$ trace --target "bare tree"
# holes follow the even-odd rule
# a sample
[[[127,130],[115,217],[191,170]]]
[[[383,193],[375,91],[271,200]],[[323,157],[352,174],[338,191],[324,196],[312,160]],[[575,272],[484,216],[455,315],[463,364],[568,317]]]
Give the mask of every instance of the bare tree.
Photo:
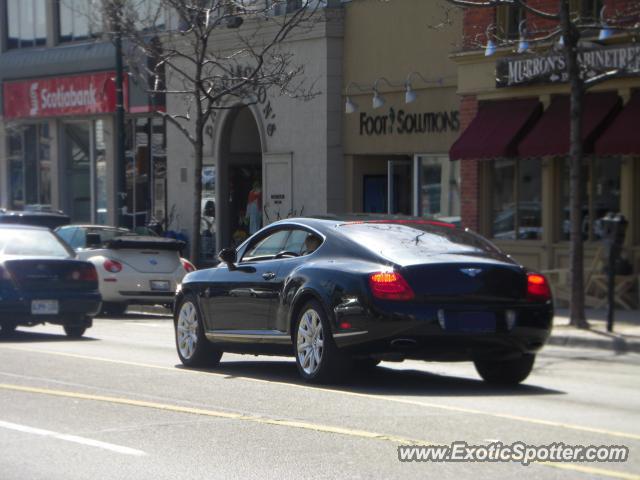
[[[156,112],[183,134],[193,148],[194,195],[192,200],[193,212],[191,227],[190,258],[197,262],[200,246],[199,234],[201,217],[202,174],[206,125],[219,111],[258,102],[258,96],[270,89],[277,89],[280,94],[305,99],[312,97],[315,93],[312,85],[307,85],[302,78],[303,67],[295,63],[285,44],[293,35],[312,28],[319,19],[318,10],[325,2],[316,0],[141,0],[102,0],[112,35],[116,38],[121,35],[127,44],[124,48],[130,72],[148,84],[149,93],[156,99],[178,98],[171,105],[182,105],[177,110]]]
[[[605,27],[601,18],[589,18],[571,11],[571,0],[557,0],[557,7],[536,8],[525,0],[446,0],[451,4],[461,8],[521,8],[526,14],[549,22],[552,27],[543,29],[539,32],[528,31],[528,40],[550,48],[560,48],[565,58],[566,74],[570,88],[570,149],[569,153],[570,171],[570,272],[571,276],[570,317],[571,325],[585,328],[589,326],[585,315],[584,264],[582,229],[582,186],[585,180],[582,174],[583,147],[582,138],[582,115],[585,91],[589,88],[624,73],[630,73],[628,68],[609,70],[596,75],[588,75],[588,68],[580,62],[580,52],[584,49],[585,41],[601,28]],[[606,26],[621,32],[638,33],[640,29],[638,21],[640,10],[637,4],[620,11],[608,12]],[[629,65],[637,63],[637,59],[629,58]],[[509,39],[503,39],[504,44],[509,44]],[[590,42],[589,47],[594,49],[594,44]]]

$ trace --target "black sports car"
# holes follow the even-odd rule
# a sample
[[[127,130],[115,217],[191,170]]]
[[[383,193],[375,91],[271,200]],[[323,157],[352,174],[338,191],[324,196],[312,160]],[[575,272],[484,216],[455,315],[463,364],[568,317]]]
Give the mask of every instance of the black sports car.
[[[536,352],[542,347],[551,332],[553,309],[550,289],[544,276],[528,271],[479,235],[445,223],[415,219],[352,220],[299,218],[276,222],[256,233],[236,249],[222,250],[220,266],[187,274],[177,293],[174,316],[177,351],[182,362],[188,366],[217,365],[224,351],[258,354],[294,354],[301,377],[311,381],[331,381],[356,367],[372,367],[382,360],[422,359],[444,361],[473,361],[482,378],[489,382],[511,384],[522,382],[532,370]]]
[[[87,328],[92,325],[92,316],[96,315],[100,308],[101,298],[98,288],[98,277],[94,266],[88,262],[76,260],[74,252],[47,228],[18,225],[0,225],[0,335],[5,335],[11,332],[18,326],[31,326],[47,322],[62,325],[67,335],[71,337],[81,337]]]

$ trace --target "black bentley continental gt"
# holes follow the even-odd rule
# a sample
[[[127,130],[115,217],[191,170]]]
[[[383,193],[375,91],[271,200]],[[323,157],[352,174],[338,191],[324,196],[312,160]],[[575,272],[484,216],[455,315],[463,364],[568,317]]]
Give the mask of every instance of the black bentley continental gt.
[[[356,221],[334,218],[300,218],[276,222],[254,234],[238,248],[221,250],[219,267],[188,273],[177,293],[174,315],[177,352],[183,364],[190,366],[216,366],[224,352],[276,355],[294,355],[301,377],[310,382],[332,382],[356,368],[373,367],[382,360],[473,361],[481,377],[490,383],[518,384],[531,373],[536,353],[549,337],[554,311],[549,285],[542,275],[528,271],[481,236],[443,222],[411,219],[387,219]]]

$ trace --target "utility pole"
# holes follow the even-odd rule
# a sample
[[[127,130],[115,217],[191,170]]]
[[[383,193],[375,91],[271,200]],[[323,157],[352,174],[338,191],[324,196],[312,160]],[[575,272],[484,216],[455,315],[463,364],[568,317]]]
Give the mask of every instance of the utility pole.
[[[122,55],[122,39],[121,18],[123,5],[121,0],[114,2],[114,7],[111,13],[114,38],[116,69],[115,85],[116,89],[115,128],[117,137],[115,162],[116,172],[116,211],[117,213],[116,222],[118,226],[124,226],[124,217],[123,212],[126,205],[126,170],[125,147],[125,117],[124,94],[124,73]]]

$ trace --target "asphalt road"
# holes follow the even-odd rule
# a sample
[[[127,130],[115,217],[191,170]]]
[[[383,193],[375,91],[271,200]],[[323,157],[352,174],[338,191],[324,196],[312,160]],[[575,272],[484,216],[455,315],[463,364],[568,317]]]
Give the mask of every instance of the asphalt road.
[[[510,389],[493,388],[480,381],[471,364],[384,363],[371,373],[358,375],[349,385],[321,387],[301,383],[292,359],[224,354],[220,368],[204,372],[181,368],[175,350],[170,317],[130,315],[117,319],[97,319],[84,340],[67,340],[60,327],[46,326],[18,330],[14,336],[0,341],[0,480],[144,479],[291,478],[435,478],[512,479],[521,476],[536,478],[609,478],[640,479],[640,355],[568,348],[546,348],[525,385]],[[631,453],[627,463],[545,463],[523,466],[517,463],[401,463],[398,459],[399,444],[446,444],[459,440],[478,446],[497,440],[505,444],[520,441],[538,446],[559,442],[569,445],[627,445]]]

